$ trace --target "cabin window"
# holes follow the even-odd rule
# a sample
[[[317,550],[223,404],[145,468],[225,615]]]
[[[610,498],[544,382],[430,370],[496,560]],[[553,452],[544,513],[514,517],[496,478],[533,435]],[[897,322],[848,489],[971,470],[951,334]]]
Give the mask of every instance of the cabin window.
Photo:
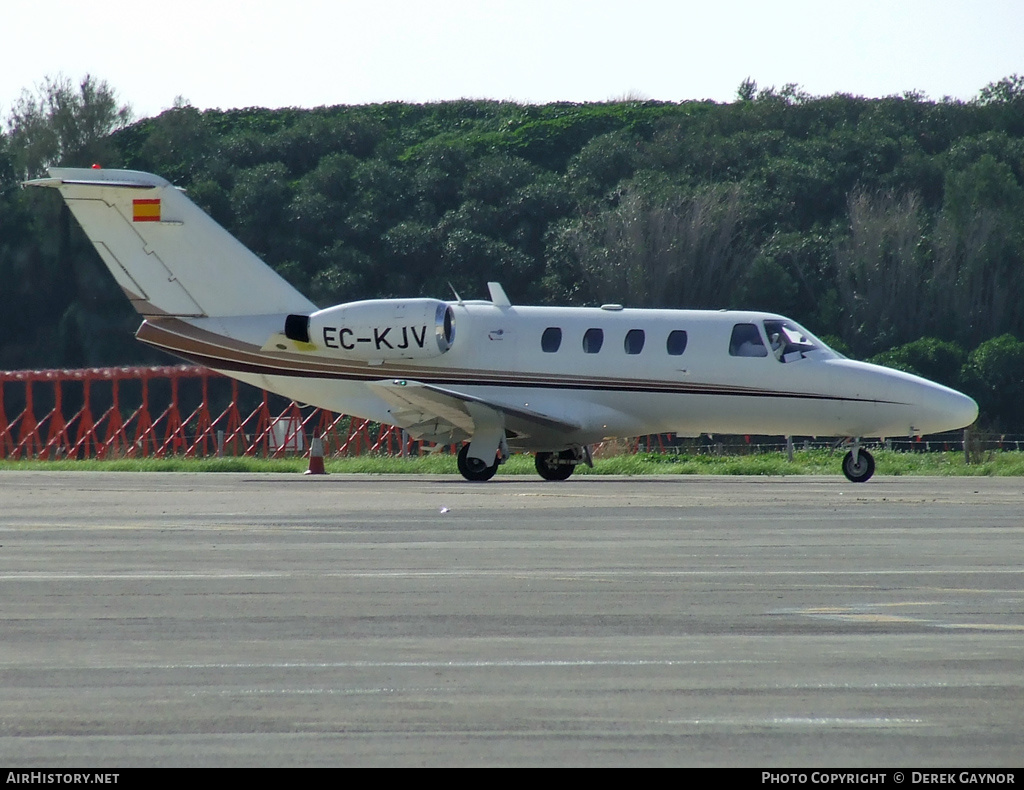
[[[645,340],[645,334],[643,330],[637,329],[633,329],[626,333],[624,344],[624,349],[626,354],[633,355],[640,354],[644,346]]]
[[[734,325],[730,342],[729,351],[730,356],[747,357],[766,357],[768,353],[756,325],[748,323]]]
[[[591,328],[586,331],[583,338],[583,349],[585,353],[591,354],[595,354],[599,352],[603,344],[603,330],[598,328]]]
[[[557,327],[549,327],[543,332],[541,341],[542,347],[542,351],[549,353],[557,352],[560,347],[562,339],[562,330]]]
[[[682,355],[685,350],[687,343],[687,332],[683,330],[673,330],[668,336],[666,343],[666,348],[669,355],[677,356]]]

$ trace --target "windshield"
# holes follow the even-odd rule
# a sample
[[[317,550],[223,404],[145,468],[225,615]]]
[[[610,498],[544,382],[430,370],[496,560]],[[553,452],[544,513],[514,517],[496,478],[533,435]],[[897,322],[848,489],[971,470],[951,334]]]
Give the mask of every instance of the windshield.
[[[764,321],[764,327],[773,353],[778,360],[785,363],[796,361],[803,359],[813,352],[820,352],[819,356],[828,357],[838,356],[827,345],[798,325],[791,321],[771,319]]]

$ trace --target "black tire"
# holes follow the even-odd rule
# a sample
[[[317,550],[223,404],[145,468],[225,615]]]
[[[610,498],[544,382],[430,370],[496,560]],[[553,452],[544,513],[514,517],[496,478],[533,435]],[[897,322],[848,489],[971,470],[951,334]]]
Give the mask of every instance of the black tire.
[[[565,462],[574,460],[574,454],[570,449],[559,453],[539,452],[535,453],[535,467],[539,475],[547,481],[564,481],[571,476],[575,468],[575,464]]]
[[[496,473],[498,466],[497,458],[492,466],[488,466],[480,459],[468,457],[469,444],[464,444],[457,454],[457,462],[458,470],[466,480],[476,482],[482,482],[491,479]]]
[[[865,482],[873,476],[875,469],[875,462],[872,455],[867,451],[862,448],[859,452],[858,463],[854,463],[852,451],[848,452],[843,460],[842,467],[844,475],[852,482],[859,483]]]

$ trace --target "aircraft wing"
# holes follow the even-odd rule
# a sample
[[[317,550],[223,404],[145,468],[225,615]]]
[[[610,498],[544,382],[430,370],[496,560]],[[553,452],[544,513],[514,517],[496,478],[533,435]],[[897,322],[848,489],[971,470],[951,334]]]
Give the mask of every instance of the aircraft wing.
[[[492,423],[495,417],[502,417],[505,428],[516,436],[561,435],[571,434],[579,429],[577,425],[522,408],[514,408],[455,391],[411,380],[382,380],[368,384],[376,394],[390,404],[394,423],[409,432],[415,439],[441,443],[453,443],[471,439],[483,422]]]

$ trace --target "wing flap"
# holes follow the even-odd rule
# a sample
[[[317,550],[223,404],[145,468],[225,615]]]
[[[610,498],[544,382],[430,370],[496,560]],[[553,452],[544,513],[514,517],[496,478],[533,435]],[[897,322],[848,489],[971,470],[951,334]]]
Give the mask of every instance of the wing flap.
[[[405,380],[381,380],[369,385],[377,394],[392,406],[391,412],[396,424],[408,431],[415,438],[428,441],[454,442],[467,440],[476,433],[478,427],[472,413],[479,412],[479,406],[504,416],[505,427],[517,436],[529,436],[541,434],[570,434],[580,429],[577,425],[536,412],[489,401],[482,398],[420,382]]]

